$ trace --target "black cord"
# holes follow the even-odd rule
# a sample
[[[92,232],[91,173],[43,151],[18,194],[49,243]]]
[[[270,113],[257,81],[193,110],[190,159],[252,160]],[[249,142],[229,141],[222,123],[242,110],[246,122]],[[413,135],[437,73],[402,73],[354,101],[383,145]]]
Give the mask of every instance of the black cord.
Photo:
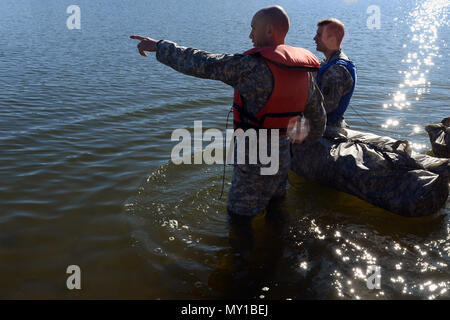
[[[229,112],[228,113],[226,123],[225,138],[223,142],[223,155],[224,159],[223,164],[223,171],[222,182],[221,193],[219,199],[219,200],[222,198],[224,189],[225,171],[226,165],[226,141],[228,125],[229,116],[232,111],[233,107],[231,107]]]
[[[361,115],[350,105],[350,108],[361,118],[370,126],[373,126]]]

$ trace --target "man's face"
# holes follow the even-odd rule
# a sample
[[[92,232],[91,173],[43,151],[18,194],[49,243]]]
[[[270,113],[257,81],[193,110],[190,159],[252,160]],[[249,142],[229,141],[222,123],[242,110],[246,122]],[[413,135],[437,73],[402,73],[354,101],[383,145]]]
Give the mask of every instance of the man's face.
[[[332,40],[327,31],[327,26],[319,26],[317,30],[316,36],[314,38],[314,42],[315,40],[317,46],[316,49],[317,51],[324,52],[329,51],[330,45]]]
[[[251,32],[248,37],[252,40],[254,48],[255,47],[262,47],[267,45],[267,34],[266,29],[267,31],[266,24],[263,18],[257,13],[256,13],[253,18],[251,24]]]

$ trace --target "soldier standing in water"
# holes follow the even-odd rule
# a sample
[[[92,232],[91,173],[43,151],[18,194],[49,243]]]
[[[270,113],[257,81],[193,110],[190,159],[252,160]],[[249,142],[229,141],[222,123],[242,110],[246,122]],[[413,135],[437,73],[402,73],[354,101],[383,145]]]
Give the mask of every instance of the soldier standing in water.
[[[319,66],[317,58],[310,52],[304,49],[284,45],[285,37],[289,29],[289,19],[284,9],[279,6],[271,6],[259,10],[252,19],[250,37],[255,48],[242,54],[214,54],[192,48],[183,47],[169,41],[163,40],[158,41],[151,38],[132,35],[132,39],[141,40],[137,47],[141,55],[146,56],[145,51],[156,52],[157,60],[185,74],[201,78],[220,80],[234,88],[234,129],[279,129],[279,169],[277,173],[269,176],[260,174],[261,164],[234,164],[232,183],[228,196],[227,209],[229,216],[237,219],[252,217],[267,208],[269,203],[285,196],[290,160],[290,142],[286,134],[287,124],[292,117],[301,115],[308,119],[310,124],[310,131],[304,143],[312,143],[318,140],[324,132],[326,121],[322,95],[316,84],[312,71],[317,71]]]

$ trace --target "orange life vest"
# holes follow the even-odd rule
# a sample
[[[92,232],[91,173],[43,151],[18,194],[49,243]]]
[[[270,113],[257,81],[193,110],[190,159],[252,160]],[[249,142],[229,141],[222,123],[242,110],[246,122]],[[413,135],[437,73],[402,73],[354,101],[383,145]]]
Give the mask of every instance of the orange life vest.
[[[290,118],[297,116],[302,116],[302,112],[305,108],[307,103],[309,86],[309,77],[307,72],[313,71],[318,71],[320,65],[319,61],[315,55],[306,49],[288,46],[289,45],[277,45],[279,46],[257,48],[247,51],[243,54],[258,55],[262,56],[272,72],[274,81],[274,86],[271,95],[262,109],[255,115],[248,113],[237,90],[234,91],[233,115],[234,117],[234,129],[241,128],[245,130],[251,128],[279,129],[281,134],[286,133],[286,129]]]

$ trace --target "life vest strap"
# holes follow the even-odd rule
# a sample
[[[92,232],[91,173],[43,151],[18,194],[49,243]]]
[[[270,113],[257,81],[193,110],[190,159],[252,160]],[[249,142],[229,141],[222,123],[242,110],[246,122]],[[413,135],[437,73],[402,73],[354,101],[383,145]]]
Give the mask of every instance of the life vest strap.
[[[298,66],[291,66],[285,65],[281,63],[274,61],[265,57],[263,57],[263,59],[280,67],[287,69],[302,71],[307,72],[317,72],[319,71],[319,67]]]
[[[256,125],[248,122],[238,121],[234,120],[233,122],[236,127],[245,130],[252,128],[253,129],[263,129],[263,125],[266,117],[279,118],[287,118],[299,116],[303,117],[303,112],[295,112],[273,113],[267,113],[262,116],[260,121],[255,117],[246,111],[241,107],[234,102],[233,106],[239,113],[241,117],[243,116],[256,124]],[[268,129],[277,129],[283,134],[287,132],[287,128],[265,128]]]
[[[279,134],[281,135],[286,134],[287,130],[287,128],[263,128],[255,126],[249,123],[240,122],[236,121],[233,121],[233,123],[237,129],[241,129],[244,131],[249,130],[247,129],[252,129],[256,130],[257,133],[257,135],[260,129],[264,129],[267,130],[267,134],[270,135],[270,131],[271,129],[275,129],[279,130]]]
[[[267,113],[262,115],[261,119],[262,121],[260,122],[264,123],[264,119],[267,117],[278,118],[284,118],[300,116],[303,117],[303,112],[287,112],[283,113]]]
[[[239,112],[240,116],[246,118],[251,121],[258,124],[258,126],[262,126],[263,121],[258,120],[256,117],[248,112],[242,107],[235,103],[233,103],[233,108],[234,108]],[[245,122],[240,122],[243,123]]]

